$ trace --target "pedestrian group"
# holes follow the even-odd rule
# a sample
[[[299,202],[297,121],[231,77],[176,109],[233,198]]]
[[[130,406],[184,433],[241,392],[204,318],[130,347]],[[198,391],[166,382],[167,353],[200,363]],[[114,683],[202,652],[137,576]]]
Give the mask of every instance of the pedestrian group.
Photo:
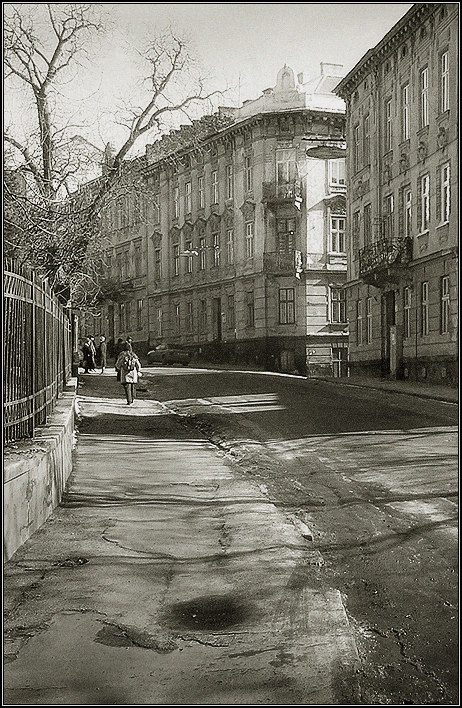
[[[136,385],[139,379],[142,375],[141,370],[141,364],[139,358],[133,350],[131,336],[124,341],[121,337],[111,349],[115,357],[115,368],[117,379],[124,388],[127,405],[131,405],[134,401],[136,397]],[[101,375],[105,372],[107,366],[108,344],[104,335],[100,335],[100,341],[98,347],[96,347],[94,336],[91,335],[86,337],[81,346],[81,361],[85,374],[96,371],[97,366],[101,368]]]

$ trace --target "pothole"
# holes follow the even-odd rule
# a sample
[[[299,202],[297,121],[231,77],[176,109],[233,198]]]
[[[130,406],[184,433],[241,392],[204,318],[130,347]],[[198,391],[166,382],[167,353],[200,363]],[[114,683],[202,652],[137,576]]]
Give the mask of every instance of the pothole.
[[[250,604],[229,596],[203,596],[184,602],[177,603],[169,606],[163,616],[164,621],[170,626],[176,628],[184,627],[189,629],[215,631],[234,627],[247,621],[256,615],[256,609]]]

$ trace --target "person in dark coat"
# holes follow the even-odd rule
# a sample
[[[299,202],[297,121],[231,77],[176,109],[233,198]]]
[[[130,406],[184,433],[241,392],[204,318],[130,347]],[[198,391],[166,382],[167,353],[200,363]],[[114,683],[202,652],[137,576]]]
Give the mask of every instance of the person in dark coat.
[[[96,370],[96,350],[95,337],[91,335],[89,338],[89,344],[91,352],[90,365],[89,370],[95,372]]]
[[[99,353],[99,357],[101,369],[101,374],[103,374],[107,365],[107,346],[106,337],[103,335],[100,336]]]
[[[92,342],[90,337],[86,337],[86,338],[82,346],[83,361],[84,373],[88,373],[90,371],[95,369],[95,348]]]

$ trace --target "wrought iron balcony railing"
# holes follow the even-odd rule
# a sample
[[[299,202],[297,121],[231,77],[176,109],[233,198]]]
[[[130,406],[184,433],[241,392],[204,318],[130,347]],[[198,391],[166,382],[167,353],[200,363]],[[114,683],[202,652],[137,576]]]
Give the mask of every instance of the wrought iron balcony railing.
[[[301,198],[301,180],[293,180],[293,181],[281,184],[275,181],[263,183],[263,201],[270,202],[280,202],[291,201]]]
[[[361,249],[359,253],[359,265],[360,277],[366,280],[375,280],[383,274],[390,275],[393,271],[407,264],[412,258],[412,239],[408,237],[404,238],[396,238],[382,239]]]

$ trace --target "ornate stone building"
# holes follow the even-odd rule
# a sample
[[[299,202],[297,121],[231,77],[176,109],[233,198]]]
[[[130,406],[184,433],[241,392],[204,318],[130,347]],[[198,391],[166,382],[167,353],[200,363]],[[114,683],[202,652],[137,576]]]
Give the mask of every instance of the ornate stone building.
[[[306,154],[313,141],[344,140],[344,102],[331,92],[341,75],[338,65],[322,64],[319,77],[306,83],[287,66],[280,69],[275,87],[265,90],[262,96],[235,109],[221,109],[218,121],[212,115],[201,120],[199,126],[184,127],[146,148],[142,224],[116,222],[108,215],[112,244],[111,276],[123,281],[130,268],[135,270],[136,248],[140,248],[140,289],[120,295],[117,304],[105,306],[102,318],[115,338],[130,334],[142,351],[162,341],[185,345],[212,361],[228,361],[260,365],[279,370],[340,375],[346,373],[348,340],[344,286],[346,275],[345,221],[346,217],[344,159],[311,158]]]
[[[378,44],[365,55],[334,90],[347,102],[347,151],[349,239],[347,296],[350,331],[350,372],[454,383],[457,377],[458,325],[458,134],[458,5],[451,3],[419,3],[414,5]]]

